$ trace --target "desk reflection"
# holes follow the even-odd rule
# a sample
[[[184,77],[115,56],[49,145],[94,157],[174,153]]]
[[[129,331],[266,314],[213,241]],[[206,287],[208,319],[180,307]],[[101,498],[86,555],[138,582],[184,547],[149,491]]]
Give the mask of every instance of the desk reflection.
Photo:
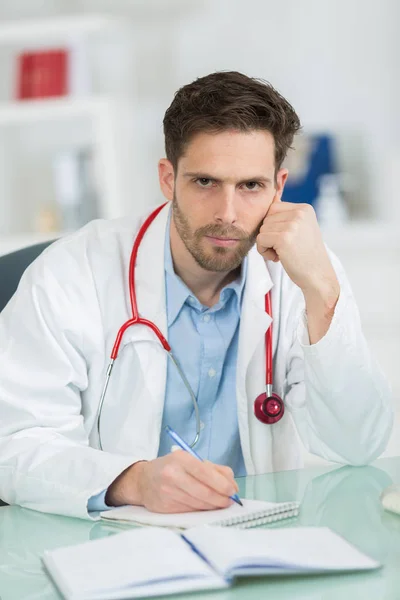
[[[384,570],[373,573],[330,577],[296,578],[272,578],[266,582],[265,578],[244,586],[246,582],[239,582],[231,591],[217,595],[219,599],[242,597],[255,598],[267,595],[274,598],[295,598],[353,599],[355,593],[374,600],[396,597],[395,585],[400,586],[397,571],[400,564],[400,518],[383,510],[379,497],[383,489],[393,483],[391,476],[384,470],[371,466],[359,468],[343,467],[312,477],[307,470],[271,474],[240,480],[240,491],[244,496],[273,501],[300,500],[301,504],[299,517],[286,523],[280,522],[279,526],[328,526],[366,553],[385,564]],[[107,523],[81,520],[44,514],[14,506],[0,508],[0,595],[3,600],[53,600],[60,597],[44,571],[40,558],[45,550],[81,543],[116,533],[127,527]]]

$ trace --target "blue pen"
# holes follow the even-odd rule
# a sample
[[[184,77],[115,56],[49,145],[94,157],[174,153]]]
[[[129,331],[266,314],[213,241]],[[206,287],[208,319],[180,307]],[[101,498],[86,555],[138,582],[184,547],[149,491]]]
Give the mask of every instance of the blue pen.
[[[173,429],[166,425],[165,429],[168,434],[177,444],[181,449],[187,452],[195,458],[203,462],[203,459],[183,440]],[[241,506],[243,505],[237,493],[230,497],[232,500]]]

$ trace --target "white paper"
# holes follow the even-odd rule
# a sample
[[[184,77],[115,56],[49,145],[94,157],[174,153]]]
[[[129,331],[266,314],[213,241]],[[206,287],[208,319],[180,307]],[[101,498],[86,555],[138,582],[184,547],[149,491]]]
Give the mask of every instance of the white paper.
[[[227,577],[235,576],[235,569],[239,569],[245,575],[243,568],[247,566],[251,570],[261,572],[264,565],[265,573],[276,571],[316,572],[372,569],[381,565],[362,553],[328,528],[307,527],[272,529],[241,530],[217,527],[203,527],[185,532],[185,536],[201,553],[205,555],[210,563],[218,572]]]
[[[176,591],[214,587],[222,587],[226,585],[210,568],[178,535],[166,529],[137,529],[78,545],[54,550],[45,554],[44,563],[58,586],[66,597],[71,599],[90,598],[120,598],[163,593],[162,589],[168,589],[170,594]],[[140,586],[141,590],[137,589],[135,594],[135,586]]]

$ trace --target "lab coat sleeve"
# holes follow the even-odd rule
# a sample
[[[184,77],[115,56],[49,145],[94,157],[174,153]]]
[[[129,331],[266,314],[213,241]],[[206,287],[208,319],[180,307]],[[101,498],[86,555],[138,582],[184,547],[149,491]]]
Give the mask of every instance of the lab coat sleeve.
[[[295,291],[289,333],[292,337],[291,349],[288,353],[286,403],[292,415],[301,438],[307,450],[327,460],[354,465],[366,464],[378,457],[386,447],[391,431],[393,420],[393,413],[390,388],[368,347],[362,331],[358,310],[350,286],[343,269],[336,257],[330,253],[332,262],[340,283],[340,294],[328,332],[317,344],[310,345],[305,312],[299,314],[298,306],[304,306],[304,298],[300,301]]]
[[[35,510],[90,519],[87,508],[89,498],[103,491],[126,468],[141,457],[136,457],[109,453],[90,447],[82,413],[81,392],[87,387],[89,365],[85,356],[85,332],[92,327],[101,332],[100,318],[96,316],[97,300],[89,282],[91,275],[87,260],[73,258],[73,253],[63,251],[63,245],[49,250],[29,267],[22,279],[16,293],[0,316],[0,498],[10,504],[17,504]],[[79,293],[79,287],[85,283],[85,294]],[[69,276],[63,279],[62,274],[69,271]],[[57,266],[62,276],[57,277]]]

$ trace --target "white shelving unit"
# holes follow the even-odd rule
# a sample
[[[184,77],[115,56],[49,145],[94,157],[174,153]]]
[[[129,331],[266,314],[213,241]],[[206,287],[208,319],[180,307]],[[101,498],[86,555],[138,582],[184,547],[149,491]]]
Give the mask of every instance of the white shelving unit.
[[[50,185],[50,168],[49,159],[51,151],[83,145],[92,149],[94,160],[94,170],[98,195],[98,216],[102,218],[113,218],[125,214],[127,193],[125,182],[126,172],[126,158],[129,139],[125,124],[133,105],[128,95],[90,89],[88,94],[84,91],[66,97],[32,100],[12,100],[0,96],[0,255],[27,245],[62,235],[62,231],[37,232],[32,219],[28,227],[25,208],[29,204],[32,186],[22,187],[23,171],[19,172],[19,161],[29,165],[30,159],[26,146],[33,145],[32,139],[39,140],[36,147],[30,149],[33,164],[43,150],[43,158],[38,167],[46,174],[42,179]],[[4,53],[8,56],[23,49],[57,47],[76,48],[77,43],[84,51],[83,58],[90,78],[90,63],[87,59],[93,38],[97,42],[103,34],[107,40],[120,40],[129,30],[129,23],[121,19],[103,15],[84,14],[37,20],[19,21],[0,24],[0,56]],[[21,214],[21,224],[18,223],[18,210]],[[17,191],[23,199],[18,202]],[[41,189],[35,195],[40,195]]]
[[[85,116],[90,116],[98,112],[105,104],[107,100],[96,97],[80,98],[68,98],[63,98],[25,101],[9,103],[0,103],[0,126],[21,125],[25,123],[52,121],[61,119]]]
[[[61,41],[70,39],[72,35],[87,35],[100,32],[113,27],[117,29],[121,28],[121,19],[107,15],[95,14],[81,14],[79,15],[64,15],[47,19],[32,19],[25,21],[17,21],[0,23],[0,44],[28,43],[37,41],[41,43],[53,40]]]

